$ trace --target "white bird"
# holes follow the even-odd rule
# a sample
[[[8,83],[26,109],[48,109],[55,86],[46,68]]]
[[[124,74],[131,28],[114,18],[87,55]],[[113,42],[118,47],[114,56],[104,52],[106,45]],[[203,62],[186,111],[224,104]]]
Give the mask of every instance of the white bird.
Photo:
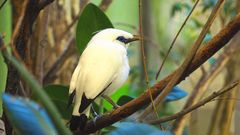
[[[74,107],[71,120],[70,121],[70,129],[75,130],[79,127],[83,129],[85,125],[90,113],[90,105],[98,96],[103,95],[110,95],[116,90],[123,85],[123,83],[127,80],[130,68],[129,67],[127,55],[127,49],[130,42],[134,41],[139,40],[139,37],[131,34],[122,30],[110,28],[101,31],[94,35],[83,52],[79,60],[79,62],[73,74],[71,79],[69,91],[70,97],[70,104],[74,101]]]

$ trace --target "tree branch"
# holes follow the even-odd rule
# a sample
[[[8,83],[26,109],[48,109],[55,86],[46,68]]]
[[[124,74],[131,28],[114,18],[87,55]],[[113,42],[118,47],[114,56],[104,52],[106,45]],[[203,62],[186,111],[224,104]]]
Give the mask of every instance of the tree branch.
[[[197,103],[207,90],[209,86],[219,73],[224,69],[226,64],[227,64],[231,57],[231,55],[234,51],[234,47],[235,48],[237,44],[236,44],[238,37],[238,35],[240,35],[239,31],[232,39],[228,46],[224,48],[224,52],[219,56],[217,60],[208,72],[208,73],[203,76],[198,82],[191,94],[192,95],[189,95],[188,99],[184,106],[182,110],[183,110],[191,106],[196,103]],[[185,125],[186,117],[181,117],[174,121],[173,126],[173,130],[172,128],[173,133],[180,134],[181,134],[183,129]]]
[[[112,2],[112,0],[102,0],[99,6],[102,11],[106,11]]]
[[[239,81],[238,81],[236,82],[235,82],[230,85],[229,86],[222,89],[216,92],[213,92],[212,94],[201,101],[192,106],[181,111],[173,115],[163,118],[157,120],[153,120],[146,123],[153,124],[157,124],[169,121],[182,117],[192,111],[202,106],[211,101],[215,98],[229,91],[235,87],[239,84]]]
[[[179,81],[179,82],[183,80],[190,74],[195,70],[214,54],[228,43],[231,39],[240,29],[240,14],[238,14],[231,22],[230,21],[226,27],[225,27],[205,45],[201,48],[198,51],[190,65],[182,77]],[[92,121],[88,122],[84,130],[85,130],[86,133],[93,133],[98,130],[105,127],[110,125],[120,120],[129,116],[135,112],[139,110],[145,105],[149,104],[150,102],[149,92],[147,91],[141,95],[137,98],[114,110],[110,113],[102,115],[104,116],[99,117],[95,123]],[[153,95],[153,97],[156,97],[162,90],[175,74],[176,70],[175,71],[150,88],[151,91]]]
[[[55,0],[40,0],[38,4],[38,9],[41,10],[54,1]]]
[[[167,96],[168,93],[171,92],[171,91],[174,86],[184,74],[186,70],[189,66],[190,64],[197,52],[200,47],[205,36],[209,30],[211,25],[213,24],[213,20],[214,21],[221,6],[224,1],[225,0],[218,0],[218,1],[211,13],[199,36],[195,43],[193,44],[191,49],[190,49],[188,54],[187,55],[185,60],[184,61],[181,65],[176,72],[174,76],[166,86],[163,90],[164,91],[160,93],[154,101],[154,105],[156,106],[160,105],[160,104],[163,100],[165,96]],[[145,117],[152,111],[153,105],[149,105],[143,112],[140,116],[140,118],[144,118]]]

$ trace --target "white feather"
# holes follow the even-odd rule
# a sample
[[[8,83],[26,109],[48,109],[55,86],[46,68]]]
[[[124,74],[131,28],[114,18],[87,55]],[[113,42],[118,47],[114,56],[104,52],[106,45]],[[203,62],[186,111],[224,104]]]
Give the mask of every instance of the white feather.
[[[126,45],[118,41],[116,41],[116,37],[122,34],[130,38],[132,35],[126,32],[118,30],[112,29],[108,29],[108,31],[102,31],[93,37],[82,54],[79,61],[78,65],[75,70],[71,79],[69,93],[72,93],[76,89],[75,103],[73,113],[73,115],[80,115],[78,111],[81,103],[82,96],[83,92],[88,99],[95,99],[98,95],[103,93],[106,94],[110,94],[119,88],[126,80],[129,72],[129,68],[127,56]],[[83,112],[89,114],[89,107]],[[103,91],[110,83],[111,85],[104,91]]]

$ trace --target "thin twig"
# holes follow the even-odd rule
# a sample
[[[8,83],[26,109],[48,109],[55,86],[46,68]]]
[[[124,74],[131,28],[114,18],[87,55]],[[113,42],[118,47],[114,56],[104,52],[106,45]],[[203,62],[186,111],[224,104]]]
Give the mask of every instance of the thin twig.
[[[227,64],[231,57],[231,53],[233,52],[235,47],[238,44],[236,44],[238,37],[239,34],[236,34],[231,41],[227,47],[225,47],[225,49],[223,53],[219,56],[217,60],[205,76],[201,79],[198,82],[188,99],[183,108],[183,110],[191,106],[197,102],[202,98],[204,94],[207,90],[209,86],[219,73],[224,69],[226,64]],[[177,135],[182,133],[182,131],[184,128],[186,117],[183,117],[178,119],[172,124],[174,125],[172,131],[173,133]]]
[[[191,106],[196,103],[196,102],[200,100],[200,98],[205,94],[203,93],[207,91],[208,87],[215,78],[224,68],[229,59],[229,57],[223,57],[225,58],[220,58],[216,63],[211,69],[207,75],[203,76],[200,81],[199,81],[194,89],[194,90],[189,97],[185,105],[182,110],[183,110]],[[173,124],[174,125],[172,131],[177,135],[177,134],[181,134],[185,124],[186,118],[184,117],[180,117],[182,118],[178,118]]]
[[[157,120],[153,120],[146,123],[153,124],[158,124],[169,121],[176,119],[180,117],[182,117],[192,111],[204,105],[209,102],[210,102],[215,98],[229,91],[235,87],[239,84],[239,81],[235,82],[228,86],[216,92],[213,92],[212,94],[201,101],[192,106],[181,111],[173,115],[163,118]]]
[[[2,4],[0,6],[0,10],[1,10],[7,1],[8,0],[4,0]]]
[[[192,13],[195,9],[197,5],[199,2],[199,0],[197,0],[194,5],[190,12],[186,18],[184,22],[177,33],[172,42],[169,49],[168,50],[166,55],[163,60],[159,69],[155,77],[156,81],[157,80],[159,75],[166,60],[169,54],[177,39],[180,33],[184,27],[186,23],[190,17]]]
[[[196,54],[199,47],[200,47],[203,40],[214,20],[221,6],[224,1],[225,0],[218,0],[217,4],[216,5],[212,11],[209,17],[200,34],[197,40],[194,44],[186,57],[186,58],[183,63],[177,71],[177,72],[171,80],[160,94],[154,101],[154,105],[156,106],[160,104],[163,100],[166,95],[171,91],[174,86],[179,80],[183,75]],[[140,116],[140,118],[143,118],[147,116],[152,110],[152,105],[149,105]]]
[[[144,71],[146,84],[147,86],[147,90],[150,88],[149,85],[149,81],[147,68],[146,59],[144,48],[144,42],[143,42],[144,40],[142,26],[142,0],[139,0],[139,26],[140,40],[141,48],[142,60]],[[149,94],[153,108],[157,118],[158,116],[159,118],[157,111],[157,110],[154,104],[153,97],[151,91],[149,91],[148,90]]]
[[[112,2],[112,0],[102,0],[99,6],[102,11],[106,11]]]

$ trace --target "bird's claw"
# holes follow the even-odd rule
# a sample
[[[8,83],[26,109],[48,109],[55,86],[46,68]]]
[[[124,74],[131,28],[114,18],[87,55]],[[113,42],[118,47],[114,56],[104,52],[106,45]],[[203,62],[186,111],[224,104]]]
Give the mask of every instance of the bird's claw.
[[[93,120],[94,127],[95,126],[96,126],[97,119],[100,118],[100,115],[96,115]]]

